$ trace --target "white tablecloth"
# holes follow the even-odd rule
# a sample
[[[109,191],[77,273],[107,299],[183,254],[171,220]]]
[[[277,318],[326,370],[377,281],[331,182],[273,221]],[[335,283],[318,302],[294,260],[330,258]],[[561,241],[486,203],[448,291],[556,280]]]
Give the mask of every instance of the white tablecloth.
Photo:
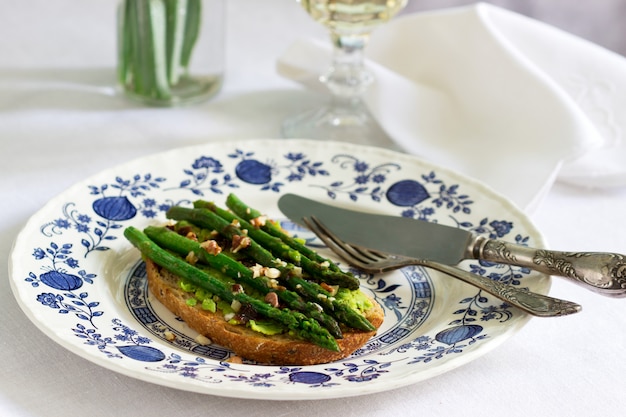
[[[0,340],[3,376],[0,380],[0,416],[56,416],[79,414],[93,417],[117,415],[251,416],[303,416],[330,413],[347,416],[392,415],[440,416],[485,415],[622,416],[626,369],[626,300],[605,298],[556,278],[550,294],[581,303],[585,310],[580,314],[558,319],[535,319],[498,349],[458,369],[414,385],[370,396],[322,401],[268,401],[236,400],[170,389],[119,375],[82,359],[55,344],[27,319],[14,299],[9,286],[7,259],[13,240],[25,221],[48,201],[74,183],[105,168],[154,152],[211,141],[279,136],[279,123],[285,115],[320,102],[321,98],[276,75],[275,60],[291,42],[303,35],[325,37],[324,31],[310,20],[293,0],[228,0],[227,67],[225,88],[214,100],[193,107],[157,109],[138,106],[112,94],[115,71],[115,2],[111,0],[24,0],[4,3],[0,15],[0,147],[0,295],[1,299]],[[553,248],[626,252],[626,234],[621,233],[626,189],[583,189],[557,183],[532,218]]]

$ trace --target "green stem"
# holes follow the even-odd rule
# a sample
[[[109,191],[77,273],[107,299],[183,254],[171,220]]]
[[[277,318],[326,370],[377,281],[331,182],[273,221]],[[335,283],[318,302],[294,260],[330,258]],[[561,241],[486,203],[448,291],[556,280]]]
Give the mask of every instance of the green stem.
[[[332,300],[329,293],[316,284],[310,283],[303,279],[295,277],[290,273],[293,269],[293,265],[281,266],[281,262],[273,256],[271,252],[251,239],[251,244],[245,251],[248,256],[260,264],[268,266],[273,265],[281,271],[281,282],[285,282],[292,290],[305,295],[307,299],[313,302],[324,301],[324,297],[329,299],[326,312],[351,327],[368,331],[374,330],[373,325],[357,312],[347,306]],[[171,219],[188,221],[202,228],[216,231],[230,239],[236,234],[244,234],[241,229],[234,226],[228,221],[207,209],[191,209],[178,206],[174,206],[167,211],[166,216]],[[300,287],[305,287],[305,291]]]
[[[181,51],[180,64],[185,70],[189,69],[192,53],[200,33],[201,25],[201,0],[187,0],[187,6],[185,26],[184,36]]]
[[[193,50],[197,42],[201,27],[201,0],[125,0],[120,6],[119,15],[120,22],[118,47],[119,51],[118,79],[128,90],[138,95],[159,100],[169,100],[173,94],[171,88],[178,84],[182,76],[188,73]]]
[[[251,270],[239,262],[221,253],[211,254],[204,249],[201,244],[164,227],[149,226],[143,231],[147,236],[162,248],[171,250],[185,257],[188,253],[193,252],[199,261],[224,274],[236,281],[251,288],[264,296],[270,292],[275,292],[279,299],[285,303],[289,308],[300,311],[319,322],[336,338],[341,338],[342,334],[337,321],[319,310],[314,304],[304,301],[297,293],[284,289],[274,289],[268,279],[263,276],[255,277]]]
[[[351,274],[338,270],[331,269],[332,262],[319,263],[310,259],[288,245],[281,240],[252,225],[242,218],[226,210],[220,208],[213,203],[200,200],[193,203],[200,210],[204,209],[209,210],[225,220],[229,225],[235,220],[240,223],[242,229],[247,230],[247,235],[262,247],[267,249],[276,257],[284,261],[288,261],[303,268],[303,269],[317,279],[331,285],[337,285],[354,290],[359,288],[360,284],[357,278]],[[258,251],[255,247],[254,252]]]
[[[241,229],[246,230],[249,237],[271,252],[277,257],[285,261],[291,262],[297,265],[301,264],[302,258],[301,253],[293,249],[281,240],[257,228],[241,217],[219,207],[213,203],[201,200],[194,201],[194,207],[200,209],[207,209],[228,222],[230,225],[234,220],[240,224]]]
[[[339,267],[333,262],[328,259],[321,256],[317,252],[298,241],[284,232],[278,223],[274,221],[269,220],[260,228],[269,234],[282,240],[282,241],[308,258],[318,263],[328,263],[330,269],[336,271],[340,271]],[[240,217],[248,221],[258,218],[263,216],[261,212],[247,205],[234,194],[230,193],[227,197],[226,202],[227,207]]]
[[[223,218],[211,211],[206,209],[193,209],[176,206],[172,206],[166,213],[166,218],[177,220],[184,220],[193,223],[202,228],[216,231],[227,238],[231,239],[236,235],[243,236],[247,235],[242,230]],[[279,264],[271,253],[252,239],[249,246],[245,250],[248,255],[261,265],[277,267]]]
[[[166,25],[167,13],[165,5],[162,0],[149,0],[148,10],[150,21],[150,26],[151,54],[151,68],[155,81],[155,89],[154,94],[159,98],[169,98],[171,94],[167,76],[166,55]]]
[[[182,51],[183,41],[185,34],[185,25],[187,6],[187,0],[170,0],[166,2],[167,20],[166,24],[167,30],[166,38],[167,56],[167,72],[168,80],[171,85],[177,84],[180,76],[180,63]]]
[[[124,230],[124,236],[146,257],[152,260],[158,265],[179,277],[185,279],[198,286],[216,295],[227,302],[238,301],[250,305],[258,314],[282,324],[296,335],[301,338],[333,351],[340,351],[337,343],[330,333],[316,321],[308,318],[302,314],[291,310],[275,308],[264,302],[256,299],[244,293],[232,293],[222,282],[203,271],[193,266],[182,259],[162,249],[144,233],[131,226]]]
[[[324,310],[328,312],[339,321],[347,325],[352,328],[365,331],[373,331],[377,329],[363,316],[349,306],[338,302],[326,291],[318,285],[300,278],[292,277],[287,282],[287,286],[294,291],[300,294],[303,298],[313,300],[322,306]]]

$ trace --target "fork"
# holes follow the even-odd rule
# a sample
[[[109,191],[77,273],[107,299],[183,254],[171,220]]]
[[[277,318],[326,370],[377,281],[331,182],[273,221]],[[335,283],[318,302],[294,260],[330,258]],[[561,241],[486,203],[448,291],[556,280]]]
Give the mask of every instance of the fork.
[[[511,286],[464,270],[459,268],[423,259],[415,258],[392,254],[349,243],[342,240],[325,226],[321,221],[314,216],[309,216],[302,219],[312,232],[322,240],[330,250],[351,265],[365,272],[372,273],[381,273],[413,265],[422,266],[441,272],[470,284],[532,315],[540,317],[550,317],[568,315],[581,311],[582,307],[576,303],[547,296]]]

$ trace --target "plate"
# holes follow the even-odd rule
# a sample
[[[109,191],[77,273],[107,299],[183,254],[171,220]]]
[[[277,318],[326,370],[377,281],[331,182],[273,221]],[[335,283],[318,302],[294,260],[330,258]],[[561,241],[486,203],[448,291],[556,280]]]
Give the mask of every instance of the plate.
[[[285,228],[319,246],[312,235],[285,219],[275,205],[280,195],[289,192],[343,205],[362,205],[371,210],[449,224],[479,233],[541,248],[542,237],[529,220],[511,203],[478,182],[412,156],[378,148],[336,142],[262,139],[188,147],[146,157],[99,173],[61,193],[31,217],[17,237],[10,258],[11,285],[19,305],[40,330],[68,350],[100,366],[140,380],[188,391],[222,396],[276,400],[321,399],[362,395],[406,386],[458,367],[494,349],[528,322],[529,316],[470,286],[433,271],[412,267],[376,276],[357,272],[364,287],[385,309],[385,322],[377,335],[349,358],[329,364],[296,367],[228,363],[229,351],[219,346],[199,344],[195,333],[160,305],[147,291],[144,266],[137,251],[123,237],[124,228],[131,225],[140,228],[165,221],[164,211],[173,205],[189,205],[199,197],[222,204],[231,191],[253,207],[282,222]],[[541,293],[548,293],[550,277],[516,267],[464,261],[462,268]],[[326,257],[333,257],[325,248],[319,247]]]

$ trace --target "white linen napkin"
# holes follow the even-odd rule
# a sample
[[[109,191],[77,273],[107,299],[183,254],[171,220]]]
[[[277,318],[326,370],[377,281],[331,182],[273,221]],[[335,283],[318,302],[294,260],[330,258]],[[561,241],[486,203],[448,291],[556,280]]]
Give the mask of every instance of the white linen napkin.
[[[408,151],[483,181],[527,211],[533,211],[556,178],[578,184],[601,186],[626,184],[626,176],[621,161],[621,126],[626,124],[626,112],[619,114],[614,110],[626,108],[626,61],[623,57],[546,24],[494,6],[480,3],[471,6],[409,15],[395,19],[375,31],[366,52],[368,66],[377,79],[363,98],[371,112],[390,137]],[[295,42],[279,59],[277,67],[279,73],[314,89],[323,89],[317,78],[330,62],[330,43],[306,39]]]

